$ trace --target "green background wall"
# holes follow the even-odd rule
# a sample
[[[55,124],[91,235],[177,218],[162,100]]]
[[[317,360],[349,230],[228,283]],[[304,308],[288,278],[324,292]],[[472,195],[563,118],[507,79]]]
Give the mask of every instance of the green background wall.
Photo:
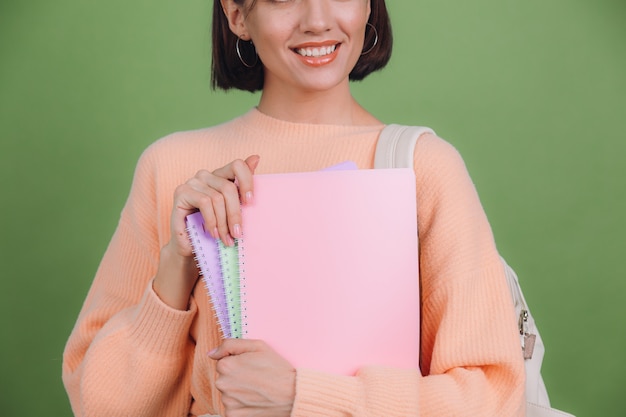
[[[501,251],[518,272],[547,347],[543,373],[554,404],[581,416],[626,416],[623,393],[626,382],[625,279],[624,266],[626,147],[626,3],[622,0],[487,0],[461,1],[423,0],[419,1],[389,1],[396,41],[393,59],[387,69],[354,86],[354,94],[383,121],[429,125],[461,151],[478,188]],[[98,263],[117,222],[138,155],[150,142],[172,131],[202,127],[226,120],[254,106],[258,97],[245,93],[216,93],[209,90],[209,1],[175,1],[3,0],[0,4],[0,258],[0,332],[0,416],[70,416],[70,411],[60,378],[62,351]]]

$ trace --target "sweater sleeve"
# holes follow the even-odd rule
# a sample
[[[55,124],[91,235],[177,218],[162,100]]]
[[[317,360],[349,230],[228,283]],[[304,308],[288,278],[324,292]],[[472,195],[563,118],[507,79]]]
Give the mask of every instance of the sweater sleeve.
[[[512,302],[504,275],[504,270],[494,243],[492,233],[471,179],[459,154],[450,144],[432,135],[424,135],[417,143],[415,157],[420,247],[420,287],[422,303],[420,370],[403,370],[364,366],[355,376],[337,376],[301,369],[297,370],[296,397],[292,416],[524,416],[524,367],[516,330]]]
[[[160,249],[157,237],[157,210],[155,200],[155,189],[149,152],[145,152],[138,164],[129,197],[121,215],[120,221],[102,260],[64,352],[63,379],[75,416],[186,416],[190,403],[190,375],[194,346],[189,336],[189,330],[197,309],[192,299],[189,311],[175,310],[163,303],[152,289],[152,278],[156,271]]]

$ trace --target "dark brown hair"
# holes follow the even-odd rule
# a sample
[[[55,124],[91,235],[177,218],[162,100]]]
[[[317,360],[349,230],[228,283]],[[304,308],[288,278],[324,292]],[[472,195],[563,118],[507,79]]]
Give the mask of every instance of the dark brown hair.
[[[230,30],[228,21],[222,9],[220,0],[214,0],[212,31],[212,55],[211,78],[212,88],[227,90],[233,88],[253,92],[262,90],[264,82],[264,68],[260,60],[250,68],[244,65],[239,58],[236,51],[237,36]],[[376,33],[367,25],[364,43],[364,50],[367,51],[374,44],[377,32],[378,41],[371,51],[361,56],[349,76],[350,80],[355,81],[363,80],[369,74],[385,67],[391,56],[393,40],[389,17],[384,0],[371,0],[371,12],[368,23],[376,28]],[[248,42],[240,41],[240,49],[243,54],[245,49],[250,48]],[[234,0],[238,4],[243,4],[246,0]],[[256,0],[252,0],[249,10],[253,7]],[[249,64],[255,63],[251,58]]]

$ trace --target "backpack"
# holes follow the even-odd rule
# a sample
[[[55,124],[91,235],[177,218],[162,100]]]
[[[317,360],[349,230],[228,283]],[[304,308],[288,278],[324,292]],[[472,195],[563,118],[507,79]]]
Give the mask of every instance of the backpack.
[[[526,417],[574,417],[573,415],[552,408],[541,373],[541,367],[545,350],[543,343],[522,292],[517,275],[511,267],[502,259],[509,288],[513,299],[516,316],[518,320],[517,325],[520,333],[521,353],[525,360],[526,383],[525,391],[526,401]],[[414,150],[418,137],[425,133],[434,134],[434,131],[426,127],[390,124],[383,129],[378,140],[375,157],[374,168],[414,168]]]

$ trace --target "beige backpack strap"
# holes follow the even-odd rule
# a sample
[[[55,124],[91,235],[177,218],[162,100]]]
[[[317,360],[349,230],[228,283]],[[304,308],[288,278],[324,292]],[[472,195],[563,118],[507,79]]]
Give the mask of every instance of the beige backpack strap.
[[[381,132],[377,143],[374,168],[413,168],[413,151],[418,138],[425,133],[430,133],[435,134],[433,130],[427,127],[417,126],[409,126],[393,124],[388,124]]]

